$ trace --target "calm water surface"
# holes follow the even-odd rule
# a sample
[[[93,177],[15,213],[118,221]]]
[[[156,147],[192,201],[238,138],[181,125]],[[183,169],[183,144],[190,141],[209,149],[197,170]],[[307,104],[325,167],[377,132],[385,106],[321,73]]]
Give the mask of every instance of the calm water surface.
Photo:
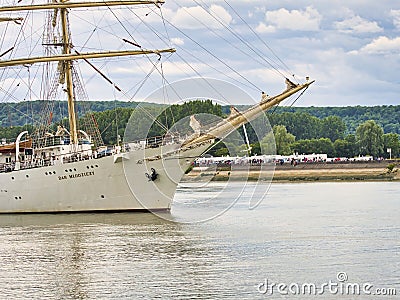
[[[272,295],[259,293],[259,284],[266,280],[270,283],[310,283],[320,284],[330,281],[337,281],[337,273],[345,271],[348,277],[347,282],[360,283],[368,282],[379,288],[396,288],[398,298],[400,294],[400,183],[329,183],[273,184],[266,198],[255,210],[248,210],[251,186],[242,195],[238,202],[229,210],[217,218],[198,224],[184,224],[169,222],[148,213],[45,215],[0,215],[0,299],[118,299],[252,299],[293,298],[293,295],[282,296],[276,292]],[[220,187],[216,184],[210,187],[199,189],[195,193],[189,188],[181,189],[177,195],[177,202],[214,193]],[[175,209],[171,214],[175,220],[197,218],[197,211],[183,212]],[[327,293],[319,296],[298,296],[302,299],[336,299],[340,296]],[[216,205],[232,201],[230,192],[220,194]],[[376,299],[377,296],[363,296],[344,296],[347,299]],[[380,297],[394,300],[395,296]]]

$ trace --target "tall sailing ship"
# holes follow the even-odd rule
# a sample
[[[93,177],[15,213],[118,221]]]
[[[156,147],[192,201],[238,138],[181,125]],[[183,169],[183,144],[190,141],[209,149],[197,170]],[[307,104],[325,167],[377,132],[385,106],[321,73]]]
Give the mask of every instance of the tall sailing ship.
[[[292,95],[307,88],[313,82],[308,80],[302,84],[295,84],[286,78],[286,89],[278,95],[268,97],[264,94],[260,103],[242,112],[233,110],[230,116],[205,132],[193,126],[195,133],[184,137],[165,136],[155,144],[147,140],[128,142],[122,146],[117,146],[109,154],[105,149],[96,122],[90,115],[84,120],[78,119],[75,108],[78,93],[82,93],[83,87],[77,77],[76,65],[78,61],[83,60],[92,66],[95,72],[101,72],[92,65],[89,60],[115,57],[141,55],[159,55],[176,52],[174,48],[150,50],[144,49],[133,43],[134,50],[80,53],[73,47],[69,23],[69,10],[86,8],[105,7],[111,10],[115,7],[141,5],[154,5],[158,7],[164,4],[163,0],[146,1],[142,0],[95,1],[76,2],[65,0],[50,0],[46,3],[25,5],[20,1],[17,5],[0,7],[0,27],[4,24],[25,22],[21,16],[13,17],[13,13],[43,11],[48,12],[48,22],[44,25],[46,35],[42,43],[46,50],[43,56],[12,59],[5,59],[15,48],[3,50],[0,59],[0,68],[24,68],[28,65],[39,64],[46,66],[56,63],[57,67],[53,77],[47,75],[43,77],[49,87],[42,97],[46,100],[54,97],[55,91],[61,88],[68,102],[68,127],[59,126],[55,132],[51,130],[51,117],[52,102],[46,101],[43,116],[40,124],[35,126],[33,132],[22,131],[14,141],[0,144],[0,213],[70,212],[146,210],[169,210],[180,178],[197,157],[206,151],[215,140],[223,137]],[[57,27],[60,34],[53,34]]]

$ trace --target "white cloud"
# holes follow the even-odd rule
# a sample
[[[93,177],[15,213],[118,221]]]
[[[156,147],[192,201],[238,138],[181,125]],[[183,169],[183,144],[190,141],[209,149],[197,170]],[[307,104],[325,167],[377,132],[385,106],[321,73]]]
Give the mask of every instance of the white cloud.
[[[399,53],[400,51],[400,37],[395,38],[391,39],[385,36],[381,36],[375,39],[370,43],[360,49],[360,52],[362,52],[370,54],[380,54]]]
[[[176,26],[181,28],[190,29],[210,29],[208,28],[217,29],[222,29],[226,25],[231,24],[232,20],[232,16],[222,6],[216,5],[211,5],[207,12],[204,8],[199,6],[191,7],[182,7],[178,9],[172,19],[172,23]]]
[[[173,44],[179,46],[185,45],[184,44],[184,40],[181,38],[171,38],[172,45]]]
[[[260,22],[258,26],[254,29],[259,33],[271,33],[276,31],[275,27],[270,25],[266,25],[265,23],[261,22]]]
[[[400,29],[400,10],[391,10],[390,12],[390,16],[394,17],[393,18],[393,23],[399,31]]]
[[[354,16],[350,18],[339,22],[335,22],[334,25],[337,30],[348,33],[372,33],[381,32],[384,30],[374,21],[369,21],[360,17],[361,16]]]
[[[169,76],[196,76],[195,70],[198,72],[203,72],[207,70],[208,66],[204,64],[200,63],[190,63],[190,65],[189,65],[185,62],[176,62],[168,61],[163,63],[163,69],[165,73]]]
[[[310,31],[315,31],[319,30],[319,26],[322,19],[322,15],[315,9],[310,6],[303,10],[292,10],[290,11],[284,8],[278,10],[266,12],[266,20],[270,23],[281,29],[297,30]]]

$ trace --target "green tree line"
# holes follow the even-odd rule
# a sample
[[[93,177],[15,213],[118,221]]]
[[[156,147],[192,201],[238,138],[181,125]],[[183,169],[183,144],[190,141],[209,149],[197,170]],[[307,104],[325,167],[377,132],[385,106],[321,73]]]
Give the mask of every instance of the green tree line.
[[[345,134],[354,134],[358,126],[362,123],[368,120],[373,120],[382,127],[385,133],[395,133],[400,134],[400,105],[384,105],[382,106],[359,106],[337,107],[277,107],[272,115],[280,115],[287,113],[286,117],[289,118],[294,113],[299,113],[296,117],[305,116],[308,122],[313,122],[311,117],[315,117],[320,120],[332,116],[337,116],[342,120],[346,127]],[[34,124],[33,120],[37,121],[38,116],[40,116],[43,109],[43,105],[47,101],[24,101],[15,103],[4,103],[0,104],[0,127],[22,126],[28,124]],[[78,115],[81,116],[89,111],[96,112],[101,112],[118,108],[134,108],[140,103],[131,101],[130,102],[113,100],[114,101],[77,101],[77,107]],[[67,105],[66,101],[55,101],[52,119],[55,123],[67,117]],[[222,114],[229,114],[229,106],[222,107]],[[285,124],[289,131],[292,129],[289,124]],[[241,111],[246,106],[237,106]],[[297,139],[302,138],[297,134]],[[273,118],[270,123],[273,124]]]
[[[276,147],[276,153],[282,155],[289,155],[293,153],[305,154],[320,153],[328,154],[329,157],[345,157],[349,158],[362,155],[362,156],[369,155],[376,157],[381,157],[390,158],[399,157],[400,151],[400,142],[398,133],[384,133],[383,128],[373,120],[368,120],[358,126],[355,134],[349,134],[336,139],[333,142],[330,137],[325,137],[306,139],[296,139],[295,135],[288,131],[285,125],[275,125],[269,135],[267,135],[258,143],[253,144],[254,151],[261,153],[260,146],[268,147],[272,141],[270,135],[273,134]]]
[[[270,124],[265,124],[265,119],[255,120],[246,127],[253,154],[261,154],[261,146],[266,147],[271,143],[271,134],[274,135],[277,154],[306,153],[326,153],[330,156],[351,157],[359,155],[389,156],[387,149],[391,149],[392,157],[398,157],[400,149],[398,129],[400,122],[400,106],[363,107],[311,107],[307,108],[293,107],[279,107],[272,113],[266,114]],[[107,102],[91,101],[88,105],[96,120],[103,139],[106,144],[116,144],[118,135],[123,138],[129,120],[134,112],[135,121],[129,124],[132,135],[140,138],[165,135],[167,128],[171,128],[174,122],[196,113],[205,113],[222,117],[227,115],[230,107],[223,107],[208,100],[199,100],[171,106],[150,104],[142,105],[147,113],[135,108],[139,103],[114,101]],[[39,101],[4,104],[0,110],[2,124],[7,123],[10,115],[5,112],[12,110],[10,105],[15,105],[13,110],[20,111],[28,110],[28,105],[32,109],[39,110]],[[15,139],[20,132],[27,129],[32,132],[33,126],[24,125],[26,120],[22,124],[18,125],[0,127],[0,138]],[[66,114],[62,111],[66,109],[66,103],[56,101],[55,108],[60,112],[53,115],[54,129],[57,123],[67,123]],[[223,143],[219,143],[212,151],[213,155],[227,154],[227,150]],[[261,136],[256,135],[253,126],[261,129]],[[83,116],[88,107],[78,111],[78,115]],[[239,128],[239,132],[244,135],[243,129]],[[148,122],[154,123],[149,129]],[[29,117],[23,115],[21,119]]]

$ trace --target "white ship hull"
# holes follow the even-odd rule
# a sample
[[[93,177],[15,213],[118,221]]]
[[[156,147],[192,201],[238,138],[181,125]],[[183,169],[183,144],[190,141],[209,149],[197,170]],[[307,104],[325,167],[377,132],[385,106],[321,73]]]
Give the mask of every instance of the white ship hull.
[[[0,173],[0,213],[48,213],[63,212],[116,211],[169,210],[178,182],[195,158],[203,152],[210,144],[205,145],[188,150],[178,156],[170,156],[167,160],[163,159],[144,160],[143,157],[153,157],[173,149],[174,145],[164,146],[153,149],[139,150],[93,159],[44,167],[27,169],[5,173]],[[150,172],[151,168],[155,169],[158,175],[156,180],[151,181],[144,174]]]

